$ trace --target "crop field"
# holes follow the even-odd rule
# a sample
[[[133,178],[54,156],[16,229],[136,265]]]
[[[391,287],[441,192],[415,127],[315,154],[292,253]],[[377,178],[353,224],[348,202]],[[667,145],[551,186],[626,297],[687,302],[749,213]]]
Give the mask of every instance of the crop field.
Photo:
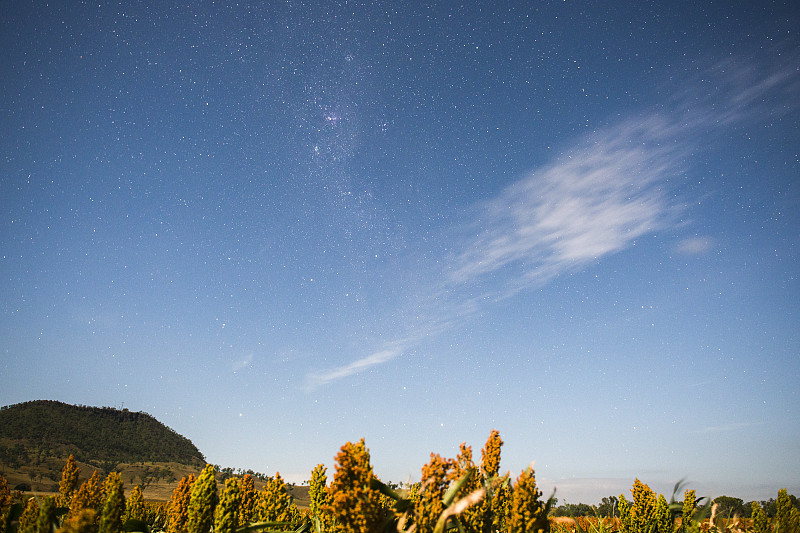
[[[113,471],[104,478],[97,470],[81,482],[81,473],[72,455],[63,467],[58,494],[33,496],[9,490],[6,480],[0,476],[0,515],[6,533],[101,533],[142,532],[189,533],[310,532],[373,533],[393,532],[406,533],[534,533],[800,533],[800,515],[796,499],[783,490],[778,493],[775,515],[770,517],[760,505],[753,502],[750,518],[717,515],[717,508],[690,488],[668,499],[635,479],[629,497],[621,494],[610,516],[552,517],[554,498],[544,498],[536,483],[532,467],[515,475],[500,472],[500,453],[503,442],[494,430],[482,448],[480,462],[476,464],[471,447],[463,443],[456,458],[449,459],[433,453],[421,470],[421,481],[402,491],[376,478],[364,440],[346,443],[339,452],[331,480],[324,465],[319,465],[312,470],[306,500],[299,503],[279,473],[257,484],[250,474],[220,480],[214,466],[209,464],[198,474],[184,475],[166,502],[146,501],[138,484],[126,492],[121,474]]]

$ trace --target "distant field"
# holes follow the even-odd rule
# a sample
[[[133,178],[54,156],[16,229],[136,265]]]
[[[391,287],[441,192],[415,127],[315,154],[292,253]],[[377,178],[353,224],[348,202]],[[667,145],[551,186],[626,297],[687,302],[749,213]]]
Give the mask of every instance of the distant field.
[[[177,463],[120,463],[114,470],[121,472],[127,494],[136,485],[143,487],[143,494],[146,500],[157,501],[169,501],[181,478],[190,474],[197,475],[202,469]],[[30,485],[32,494],[54,494],[58,492],[58,482],[65,459],[48,458],[37,465],[12,468],[7,465],[0,464],[0,473],[7,481],[10,489],[22,484]],[[290,486],[290,493],[299,508],[307,507],[309,499],[307,486]],[[95,469],[89,465],[79,463],[81,480],[89,479]],[[264,483],[256,479],[255,484],[257,490],[260,490]],[[219,490],[223,488],[222,476],[219,476]]]

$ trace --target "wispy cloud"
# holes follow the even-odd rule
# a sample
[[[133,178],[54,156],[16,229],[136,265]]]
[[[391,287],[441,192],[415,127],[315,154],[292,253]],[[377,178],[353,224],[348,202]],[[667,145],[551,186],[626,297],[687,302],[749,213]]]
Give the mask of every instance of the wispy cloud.
[[[687,255],[696,255],[704,253],[710,249],[711,245],[711,240],[706,237],[690,237],[680,241],[675,248],[676,252]]]
[[[699,70],[697,77],[686,81],[682,90],[676,92],[668,103],[675,117],[687,127],[707,131],[711,127],[737,124],[747,120],[767,117],[776,118],[797,109],[800,104],[795,96],[800,90],[800,74],[796,67],[800,60],[800,51],[791,40],[761,50],[752,57],[733,56]]]
[[[748,429],[755,426],[763,425],[763,422],[736,422],[732,423],[724,424],[713,426],[708,426],[694,431],[694,433],[712,433],[733,432]]]
[[[402,350],[398,348],[393,348],[374,352],[367,356],[342,366],[337,367],[326,371],[310,374],[306,378],[306,384],[307,388],[313,389],[332,381],[346,377],[366,370],[372,367],[389,361],[401,355]]]
[[[251,352],[242,358],[233,362],[232,367],[233,372],[238,372],[238,371],[250,366],[253,360],[254,355]]]
[[[672,129],[672,125],[657,117],[650,117],[599,132],[568,150],[561,159],[530,174],[490,201],[480,213],[480,232],[462,245],[462,251],[455,259],[449,278],[451,284],[470,284],[503,271],[511,273],[502,292],[507,296],[534,285],[543,284],[558,275],[579,269],[608,255],[628,248],[639,238],[668,226],[672,212],[666,192],[666,182],[681,172],[681,158],[674,148],[665,148],[665,133]]]

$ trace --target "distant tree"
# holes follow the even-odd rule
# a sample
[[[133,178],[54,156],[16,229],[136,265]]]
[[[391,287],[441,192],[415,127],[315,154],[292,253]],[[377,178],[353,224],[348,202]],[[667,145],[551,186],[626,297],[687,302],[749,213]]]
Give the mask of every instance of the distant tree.
[[[551,514],[556,517],[567,517],[590,516],[594,516],[596,510],[592,505],[581,503],[565,503],[560,506],[556,507]]]
[[[119,463],[119,461],[108,459],[104,460],[100,460],[95,463],[100,467],[100,470],[106,473],[110,473],[116,470]]]
[[[618,516],[618,512],[617,507],[619,501],[617,497],[612,495],[608,497],[603,497],[600,504],[597,508],[598,513],[601,517],[605,517],[612,518]]]
[[[775,498],[771,498],[760,502],[768,518],[775,518],[777,515],[777,501]]]
[[[711,502],[717,505],[717,509],[716,512],[717,516],[726,517],[732,517],[737,516],[742,517],[747,513],[742,499],[723,495],[716,498]]]
[[[224,482],[228,479],[235,476],[235,469],[232,467],[228,467],[222,468],[215,464],[215,469],[219,474],[219,481]]]

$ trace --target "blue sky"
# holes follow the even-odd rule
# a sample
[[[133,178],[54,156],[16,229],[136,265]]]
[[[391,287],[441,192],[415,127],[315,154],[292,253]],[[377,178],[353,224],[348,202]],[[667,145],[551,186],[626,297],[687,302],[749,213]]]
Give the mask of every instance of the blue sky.
[[[193,441],[211,462],[304,480],[320,461],[330,467],[341,444],[365,437],[378,476],[391,481],[415,480],[431,452],[453,457],[464,440],[478,453],[493,428],[505,439],[501,469],[517,474],[535,459],[538,483],[564,501],[593,503],[628,490],[636,476],[667,495],[682,477],[701,494],[766,499],[783,487],[800,494],[799,297],[800,176],[798,10],[791,2],[613,2],[470,3],[462,6],[383,3],[143,3],[56,5],[11,1],[0,5],[0,214],[0,405],[42,398],[146,411]]]

